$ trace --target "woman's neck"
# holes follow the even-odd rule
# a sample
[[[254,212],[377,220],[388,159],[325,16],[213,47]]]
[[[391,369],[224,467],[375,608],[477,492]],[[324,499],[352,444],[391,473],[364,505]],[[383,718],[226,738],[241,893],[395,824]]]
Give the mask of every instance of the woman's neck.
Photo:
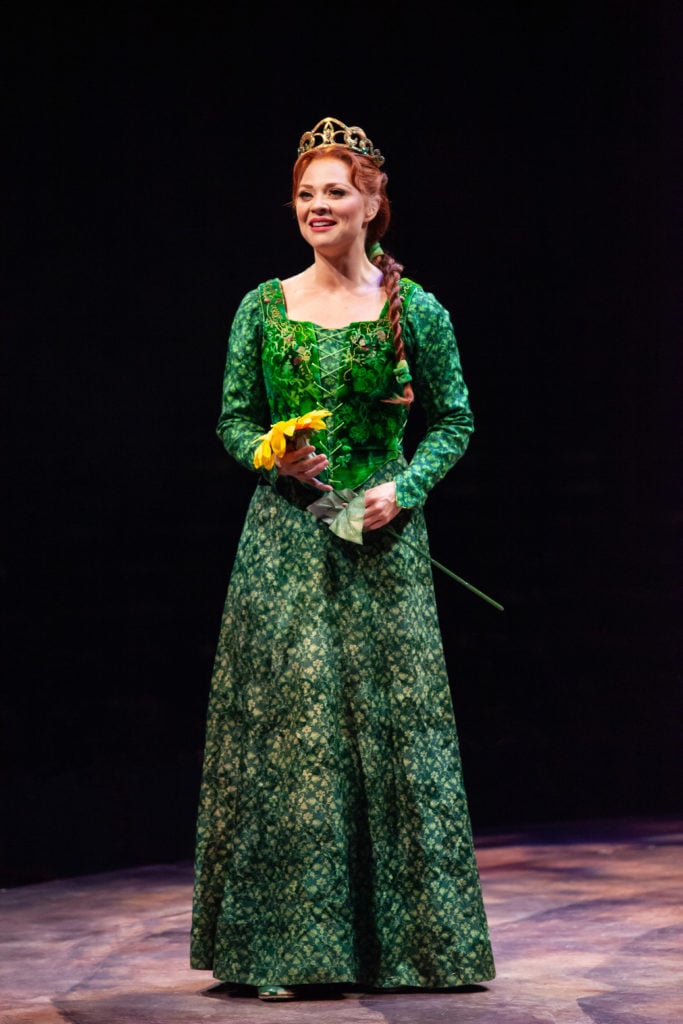
[[[314,263],[299,275],[310,286],[317,289],[330,292],[336,291],[349,292],[365,291],[379,286],[382,275],[363,253],[361,257],[346,256],[344,259],[334,260],[316,252]]]

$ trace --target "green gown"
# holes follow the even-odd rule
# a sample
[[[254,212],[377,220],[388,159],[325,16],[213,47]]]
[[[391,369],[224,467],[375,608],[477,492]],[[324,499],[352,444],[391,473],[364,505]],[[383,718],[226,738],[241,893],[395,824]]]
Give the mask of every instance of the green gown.
[[[198,815],[190,965],[231,983],[293,985],[346,982],[375,987],[453,987],[494,978],[495,971],[474,848],[429,559],[408,544],[429,548],[422,508],[429,493],[465,451],[474,425],[450,316],[436,298],[410,279],[402,279],[404,340],[416,398],[424,410],[426,430],[408,464],[401,447],[408,408],[380,401],[400,391],[386,306],[378,320],[335,330],[288,319],[280,282],[274,278],[248,293],[240,304],[230,334],[218,433],[230,455],[258,475],[231,572],[213,672]],[[311,441],[329,456],[326,483],[360,492],[382,481],[395,479],[401,513],[390,523],[398,538],[383,530],[365,533],[362,545],[342,539],[307,509],[323,492],[252,465],[256,439],[274,423],[324,406],[333,414]]]

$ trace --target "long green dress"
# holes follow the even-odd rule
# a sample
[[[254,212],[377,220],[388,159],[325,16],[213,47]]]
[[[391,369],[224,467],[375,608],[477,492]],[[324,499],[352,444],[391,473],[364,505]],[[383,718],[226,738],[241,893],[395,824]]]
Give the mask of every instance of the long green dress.
[[[399,390],[387,307],[378,319],[335,330],[288,319],[280,282],[274,278],[248,293],[239,306],[230,335],[218,432],[229,454],[252,472],[255,441],[273,422],[323,407],[333,412],[312,441],[331,463],[323,478],[337,489],[362,490],[394,478],[402,511],[390,524],[399,537],[382,530],[367,532],[361,545],[340,538],[307,508],[322,492],[260,469],[232,568],[213,672],[198,818],[190,965],[225,981],[255,985],[347,982],[375,987],[452,987],[491,979],[495,973],[463,782],[455,721],[438,620],[430,561],[404,542],[429,548],[422,508],[427,495],[464,452],[474,425],[450,316],[433,295],[411,280],[402,279],[404,339],[416,397],[424,409],[426,429],[409,465],[400,446],[408,415],[406,406],[381,403]]]

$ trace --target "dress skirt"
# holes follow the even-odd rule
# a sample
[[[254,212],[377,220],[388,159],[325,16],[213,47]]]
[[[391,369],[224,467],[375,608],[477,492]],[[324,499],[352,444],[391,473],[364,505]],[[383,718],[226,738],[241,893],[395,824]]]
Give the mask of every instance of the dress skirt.
[[[212,679],[198,817],[190,965],[231,983],[292,985],[348,982],[371,986],[451,987],[491,979],[495,973],[463,782],[455,721],[438,620],[430,561],[384,530],[366,533],[362,546],[339,538],[306,508],[322,494],[283,478],[276,488],[259,484],[250,502],[230,578]],[[428,542],[422,509],[403,510],[390,526],[402,537],[426,551]],[[398,465],[390,463],[366,483],[365,488],[393,477]]]

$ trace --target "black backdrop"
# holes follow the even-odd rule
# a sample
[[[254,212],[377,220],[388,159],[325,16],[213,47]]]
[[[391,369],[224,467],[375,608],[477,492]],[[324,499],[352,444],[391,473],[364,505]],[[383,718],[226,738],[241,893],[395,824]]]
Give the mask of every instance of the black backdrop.
[[[506,605],[501,614],[439,572],[435,579],[475,829],[679,811],[680,723],[680,221],[674,201],[680,130],[676,68],[681,26],[676,3],[596,1],[590,4],[476,4],[450,12],[425,5],[250,9],[237,3],[164,14],[119,6],[107,16],[86,5],[6,16],[2,41],[7,88],[4,289],[5,491],[1,820],[5,885],[190,856],[211,662],[230,566],[253,480],[225,455],[214,433],[229,321],[242,294],[264,278],[295,273],[309,258],[287,207],[290,169],[300,133],[328,114],[362,126],[386,154],[394,217],[387,246],[452,312],[477,424],[468,455],[428,499],[433,556]]]

